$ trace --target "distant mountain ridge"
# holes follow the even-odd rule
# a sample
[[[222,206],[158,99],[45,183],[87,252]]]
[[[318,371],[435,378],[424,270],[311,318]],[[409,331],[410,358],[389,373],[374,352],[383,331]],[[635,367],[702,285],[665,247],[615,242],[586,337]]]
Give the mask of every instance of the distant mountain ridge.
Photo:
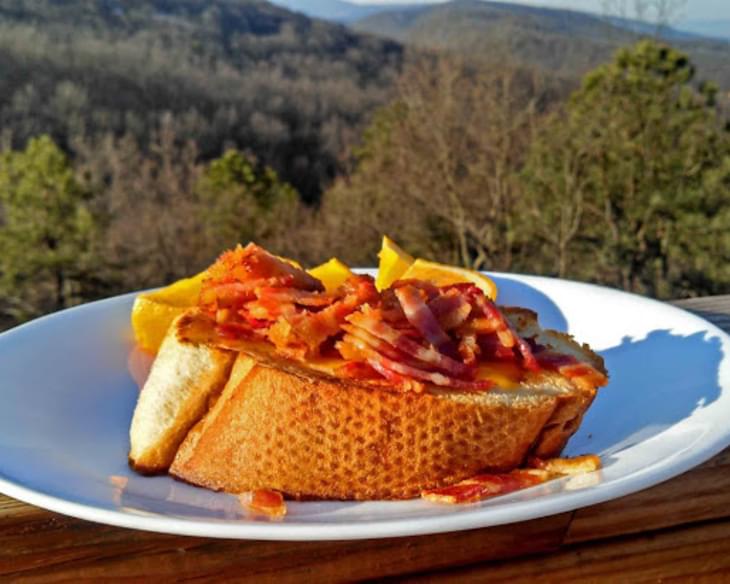
[[[377,14],[397,12],[410,13],[432,8],[434,4],[423,2],[398,4],[368,3],[356,3],[345,0],[271,0],[273,4],[313,17],[343,23],[351,23]],[[730,40],[730,19],[710,20],[696,20],[688,19],[672,27],[664,27],[663,34],[667,39],[695,39],[702,37],[711,39]],[[589,12],[572,9],[548,8],[521,5],[509,2],[490,2],[494,4],[502,4],[517,10],[550,10],[554,11],[585,14],[593,18],[597,17],[618,27],[634,32],[651,33],[655,25],[633,19],[617,17],[601,17]]]
[[[317,18],[342,23],[350,23],[374,14],[409,8],[408,4],[357,4],[341,0],[271,0],[273,4],[283,7],[289,10],[301,13],[313,18]]]
[[[629,20],[607,19],[584,12],[478,0],[454,0],[443,4],[419,5],[370,15],[353,23],[353,30],[380,35],[413,46],[455,51],[474,56],[505,55],[522,62],[567,75],[579,75],[610,58],[617,47],[634,42],[639,36],[654,32],[650,25]],[[688,52],[698,65],[702,76],[716,81],[724,88],[730,89],[730,43],[700,37],[672,29],[662,29],[662,37]]]

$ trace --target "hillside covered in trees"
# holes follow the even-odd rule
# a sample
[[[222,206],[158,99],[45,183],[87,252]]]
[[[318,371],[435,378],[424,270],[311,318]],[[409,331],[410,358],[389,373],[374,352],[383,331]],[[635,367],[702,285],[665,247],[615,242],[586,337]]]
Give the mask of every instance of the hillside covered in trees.
[[[94,298],[162,284],[199,271],[224,248],[250,240],[313,265],[334,255],[354,265],[372,265],[381,233],[387,233],[421,256],[478,268],[536,273],[588,280],[662,298],[730,292],[730,134],[724,93],[684,50],[653,40],[603,36],[605,22],[557,21],[554,13],[504,26],[515,34],[505,41],[498,31],[480,33],[487,45],[468,54],[453,47],[415,49],[253,0],[0,1],[0,123],[0,327]],[[582,53],[581,63],[549,59]]]
[[[258,0],[132,0],[128,1],[38,0],[0,0],[0,123],[6,142],[18,147],[42,132],[51,135],[64,149],[74,152],[79,141],[92,142],[107,136],[131,136],[145,149],[164,119],[179,139],[195,141],[199,155],[206,160],[221,154],[228,145],[247,150],[291,181],[306,200],[317,199],[321,190],[341,169],[341,155],[345,142],[374,106],[382,104],[403,57],[399,44],[352,32],[341,26],[307,18]]]

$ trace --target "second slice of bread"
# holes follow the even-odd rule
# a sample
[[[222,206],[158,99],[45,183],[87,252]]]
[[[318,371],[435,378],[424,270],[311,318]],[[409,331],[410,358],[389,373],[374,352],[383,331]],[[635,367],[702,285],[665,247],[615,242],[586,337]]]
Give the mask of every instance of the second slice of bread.
[[[140,394],[130,428],[130,444],[129,463],[139,473],[150,474],[165,472],[171,464],[180,444],[192,426],[204,415],[208,408],[208,400],[222,389],[227,380],[235,358],[235,353],[210,346],[186,342],[179,337],[180,330],[178,325],[183,317],[179,317],[171,325],[156,357],[148,378]]]

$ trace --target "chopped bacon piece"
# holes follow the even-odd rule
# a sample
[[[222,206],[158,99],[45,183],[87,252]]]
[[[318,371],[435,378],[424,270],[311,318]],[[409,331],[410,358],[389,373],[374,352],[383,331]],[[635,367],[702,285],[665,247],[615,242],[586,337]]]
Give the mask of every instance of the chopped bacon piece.
[[[596,374],[602,375],[591,366],[585,363],[576,363],[574,364],[564,365],[559,368],[560,373],[569,378],[592,376]]]
[[[517,343],[517,339],[507,320],[502,314],[494,303],[483,295],[475,297],[477,305],[481,310],[484,316],[493,323],[493,329],[502,345],[507,348],[513,348]]]
[[[365,379],[369,380],[376,379],[380,379],[381,375],[365,362],[357,361],[352,361],[340,366],[335,370],[337,375],[344,378],[357,379]]]
[[[496,333],[499,327],[499,323],[491,319],[487,318],[474,318],[469,321],[469,328],[473,330],[478,333],[483,334]]]
[[[271,325],[269,320],[264,319],[260,319],[254,318],[251,314],[244,310],[239,311],[239,315],[243,318],[246,324],[253,329],[261,329],[266,328]]]
[[[329,306],[338,299],[337,295],[324,292],[314,292],[306,290],[301,290],[293,288],[261,287],[255,289],[256,298],[265,298],[268,302],[287,303],[311,307],[322,307]]]
[[[396,296],[393,288],[389,288],[380,292],[380,302],[379,306],[383,320],[392,325],[395,326],[399,324],[408,324],[402,308]],[[409,324],[407,328],[411,328]]]
[[[475,334],[465,334],[460,339],[458,347],[458,351],[462,358],[465,364],[470,365],[476,364],[478,356],[480,352],[480,348],[478,344],[477,337]]]
[[[543,459],[536,457],[530,457],[528,460],[528,466],[535,468],[562,475],[575,475],[582,474],[598,470],[603,466],[600,457],[594,454],[564,458]]]
[[[363,310],[349,315],[346,320],[388,343],[403,352],[419,360],[434,366],[451,375],[461,377],[469,375],[473,372],[469,367],[442,353],[432,347],[424,346],[383,321],[379,310]]]
[[[408,279],[398,280],[392,284],[391,288],[395,291],[399,288],[404,287],[413,287],[423,292],[428,300],[429,301],[437,297],[441,293],[441,289],[436,285],[426,280]]]
[[[250,327],[243,324],[230,322],[231,323],[224,323],[216,325],[216,330],[221,337],[227,339],[233,339],[243,337],[251,337],[253,332]]]
[[[275,323],[271,325],[267,332],[267,338],[276,348],[279,352],[289,358],[302,361],[305,359],[310,350],[305,340],[297,335],[293,330],[291,323],[285,318],[281,316]]]
[[[516,356],[512,348],[504,347],[494,333],[489,335],[481,335],[478,339],[479,344],[484,360],[510,361],[516,361]]]
[[[341,299],[336,301],[318,312],[303,310],[284,314],[271,329],[270,339],[278,349],[282,350],[292,357],[295,353],[301,359],[311,355],[317,355],[320,347],[327,339],[341,332],[343,323],[348,316],[361,305],[378,297],[372,277],[363,275],[356,275],[349,278],[338,293],[342,295]],[[302,347],[306,349],[301,353]],[[295,350],[293,354],[291,348]]]
[[[384,354],[372,346],[365,340],[351,333],[347,333],[337,346],[345,359],[364,361],[385,378],[395,383],[403,389],[414,390],[410,381],[428,382],[434,385],[470,391],[490,389],[494,387],[493,381],[485,380],[465,380],[454,378],[430,369],[423,369],[424,365],[388,346]],[[418,383],[416,391],[422,391],[423,383]],[[350,327],[357,332],[361,332],[354,327]],[[404,387],[405,380],[410,382]]]
[[[472,310],[471,305],[465,297],[456,290],[450,290],[435,298],[428,303],[429,308],[437,319],[444,330],[449,331],[462,325],[468,318]]]
[[[322,283],[303,270],[271,254],[262,248],[252,243],[244,248],[240,246],[224,253],[220,257],[208,270],[208,276],[203,283],[198,304],[204,309],[213,313],[220,308],[239,308],[246,302],[255,298],[255,289],[260,287],[275,288],[283,287],[316,292],[325,290]]]
[[[281,281],[287,281],[285,285],[299,289],[317,291],[324,291],[322,283],[305,271],[270,253],[256,244],[250,243],[245,247],[239,246],[222,254],[219,258],[208,270],[209,280],[214,281],[227,281],[250,282],[274,279]]]
[[[259,320],[269,321],[273,321],[286,312],[292,312],[295,308],[293,304],[289,303],[281,303],[269,297],[263,296],[250,301],[245,304],[244,309],[250,316]]]
[[[483,295],[476,297],[477,302],[487,318],[500,325],[496,328],[496,333],[499,340],[507,349],[515,346],[522,357],[525,368],[532,371],[536,371],[540,369],[539,363],[532,352],[530,345],[527,341],[519,336],[509,322],[494,303]]]
[[[558,372],[562,375],[571,380],[580,387],[593,388],[606,385],[608,379],[606,375],[589,364],[578,361],[573,355],[552,352],[549,348],[542,346],[538,346],[533,350],[540,367]]]
[[[562,366],[575,364],[577,361],[575,357],[567,354],[555,353],[543,346],[539,346],[532,350],[541,367],[546,369],[557,370]]]
[[[562,366],[558,369],[559,373],[571,380],[574,384],[585,389],[590,389],[603,386],[607,384],[608,380],[607,376],[590,365],[585,363],[578,363],[574,365],[568,365]]]
[[[513,333],[517,341],[517,347],[523,359],[523,364],[525,368],[531,371],[539,371],[540,367],[538,362],[534,355],[528,342],[513,331]]]
[[[267,489],[259,489],[254,491],[241,494],[238,498],[240,503],[246,508],[254,512],[257,512],[273,518],[279,518],[285,516],[287,512],[287,507],[282,494],[278,491]]]
[[[411,325],[421,333],[426,340],[437,348],[440,352],[454,354],[454,345],[452,340],[442,328],[438,320],[415,287],[410,285],[397,288],[395,292],[407,319]]]
[[[212,313],[219,309],[240,307],[246,302],[255,297],[254,292],[255,283],[251,282],[232,282],[218,283],[206,281],[203,285],[201,292],[199,303],[203,308],[208,308]]]

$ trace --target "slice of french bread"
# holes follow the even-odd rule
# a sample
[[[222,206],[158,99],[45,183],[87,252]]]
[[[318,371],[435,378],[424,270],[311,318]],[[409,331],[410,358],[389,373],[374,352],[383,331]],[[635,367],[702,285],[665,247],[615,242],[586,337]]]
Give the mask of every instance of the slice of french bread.
[[[205,321],[193,310],[179,318],[169,331],[158,360],[140,398],[131,432],[133,448],[129,458],[135,468],[147,469],[135,452],[155,452],[164,443],[166,456],[155,458],[157,472],[172,454],[171,475],[191,483],[235,493],[258,488],[274,488],[296,498],[363,499],[407,498],[419,495],[420,490],[450,484],[484,470],[507,470],[520,465],[529,453],[555,457],[578,426],[595,393],[595,387],[578,384],[554,371],[531,374],[514,386],[478,393],[464,393],[431,386],[422,394],[397,392],[356,381],[339,379],[323,371],[280,358],[265,344],[232,343],[235,352],[213,347]],[[539,329],[535,313],[522,309],[505,309],[505,314],[520,334],[537,338],[540,343],[571,354],[603,372],[602,360],[586,347],[576,344],[569,335]],[[168,411],[176,402],[195,403],[195,409],[182,404],[172,408],[185,415],[169,415]],[[188,361],[177,370],[172,362]],[[161,440],[162,435],[175,437]]]
[[[529,389],[495,390],[478,394],[467,394],[433,389],[420,394],[392,392],[337,378],[290,363],[240,352],[228,383],[212,409],[191,431],[179,449],[169,473],[192,484],[235,493],[261,488],[273,488],[296,498],[351,499],[399,499],[417,496],[421,489],[453,483],[485,469],[504,470],[518,467],[555,409],[557,397]]]

